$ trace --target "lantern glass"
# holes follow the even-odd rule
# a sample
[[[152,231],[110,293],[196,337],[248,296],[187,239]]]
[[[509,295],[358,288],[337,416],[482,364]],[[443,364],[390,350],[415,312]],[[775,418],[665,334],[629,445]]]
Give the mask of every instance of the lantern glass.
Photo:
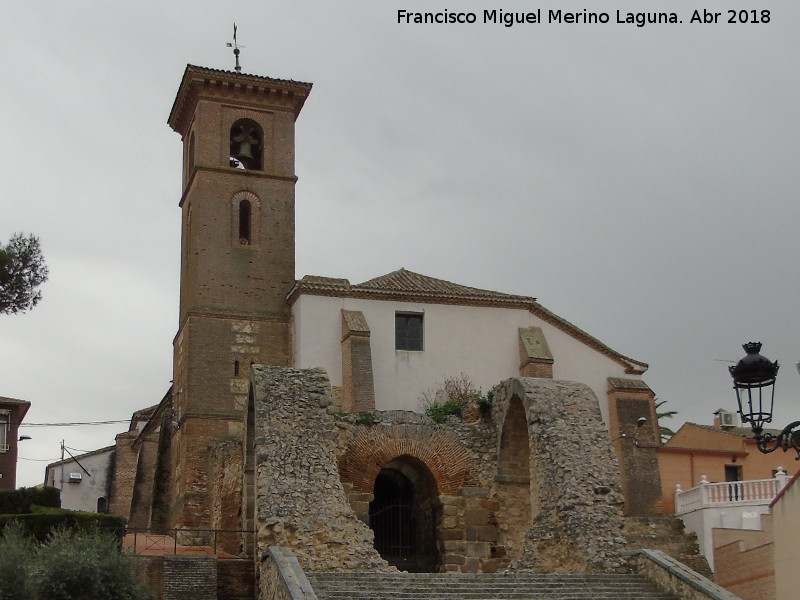
[[[751,342],[743,345],[747,354],[734,366],[728,368],[733,378],[739,412],[743,423],[750,423],[753,430],[757,435],[762,432],[764,424],[772,421],[774,398],[774,387],[779,366],[777,361],[773,362],[759,354],[761,343],[757,342]]]
[[[774,378],[768,385],[734,385],[737,397],[739,412],[743,423],[750,423],[754,432],[758,433],[762,431],[765,423],[771,423],[772,419],[774,403]]]

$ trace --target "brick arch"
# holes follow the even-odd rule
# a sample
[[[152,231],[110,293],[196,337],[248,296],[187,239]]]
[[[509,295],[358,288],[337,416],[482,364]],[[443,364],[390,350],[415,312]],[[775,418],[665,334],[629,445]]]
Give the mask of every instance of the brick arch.
[[[373,426],[360,426],[356,428],[348,446],[339,461],[339,474],[343,484],[352,484],[354,491],[371,494],[375,480],[383,466],[399,457],[408,456],[420,461],[428,468],[435,480],[440,495],[457,495],[462,486],[477,485],[472,469],[472,457],[466,447],[452,434],[429,425],[415,425]]]

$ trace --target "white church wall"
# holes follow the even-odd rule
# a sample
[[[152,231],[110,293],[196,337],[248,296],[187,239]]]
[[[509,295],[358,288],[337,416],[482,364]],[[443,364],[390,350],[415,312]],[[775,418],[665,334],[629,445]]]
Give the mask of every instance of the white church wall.
[[[299,368],[321,367],[327,369],[333,387],[342,385],[341,330],[341,309],[363,312],[370,328],[376,408],[380,410],[419,410],[418,399],[423,391],[433,388],[445,378],[465,374],[485,392],[504,379],[519,375],[519,328],[537,326],[542,328],[554,358],[554,378],[580,382],[590,386],[598,398],[604,422],[608,422],[607,377],[641,378],[626,373],[621,365],[525,310],[490,307],[478,307],[303,295],[298,298],[293,306],[295,333],[294,365]],[[395,312],[423,313],[423,351],[395,351]]]

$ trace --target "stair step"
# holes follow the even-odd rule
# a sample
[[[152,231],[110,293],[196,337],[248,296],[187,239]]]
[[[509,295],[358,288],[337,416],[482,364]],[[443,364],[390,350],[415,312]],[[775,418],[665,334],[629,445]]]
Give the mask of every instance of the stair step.
[[[355,600],[626,600],[675,600],[674,596],[662,593],[644,577],[637,575],[536,574],[522,573],[481,574],[336,573],[307,573],[308,577],[320,600],[348,599]]]

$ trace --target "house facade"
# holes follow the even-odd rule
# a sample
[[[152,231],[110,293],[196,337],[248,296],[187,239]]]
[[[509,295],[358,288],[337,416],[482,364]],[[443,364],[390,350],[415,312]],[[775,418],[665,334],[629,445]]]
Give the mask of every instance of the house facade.
[[[30,402],[6,397],[0,397],[0,489],[16,489],[16,469],[18,457],[19,427],[30,407]]]
[[[684,491],[697,486],[704,480],[711,483],[769,479],[774,477],[780,469],[785,469],[791,477],[800,470],[800,466],[789,456],[782,452],[763,454],[757,449],[752,430],[738,426],[735,413],[716,411],[714,426],[686,422],[658,451],[664,511],[670,513],[675,511],[674,493],[678,484]],[[721,416],[731,425],[721,425]]]
[[[79,454],[48,464],[45,473],[45,485],[60,489],[61,507],[65,509],[92,512],[107,513],[116,447],[113,445],[90,452]]]

